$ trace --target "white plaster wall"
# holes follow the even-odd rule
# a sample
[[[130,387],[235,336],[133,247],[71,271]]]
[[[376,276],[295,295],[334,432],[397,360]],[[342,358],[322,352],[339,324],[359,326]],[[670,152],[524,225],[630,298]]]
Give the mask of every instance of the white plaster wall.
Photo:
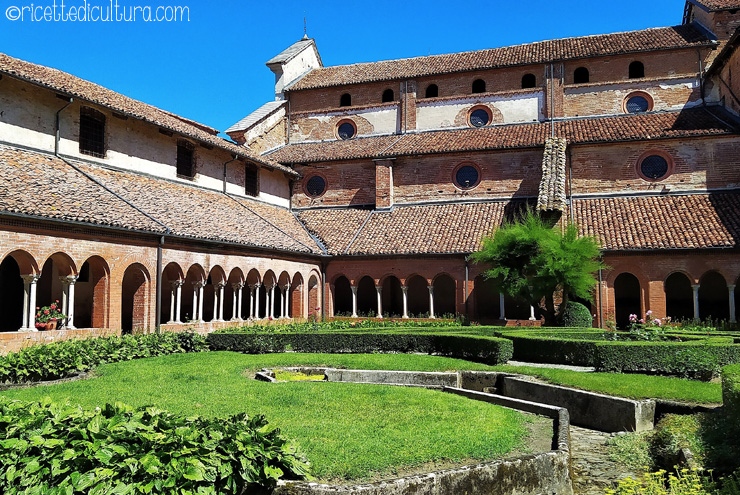
[[[257,139],[263,136],[263,134],[271,129],[283,119],[284,119],[286,114],[285,105],[273,113],[267,116],[245,132],[244,136],[246,144],[248,145]]]
[[[282,65],[278,71],[282,69],[281,73],[276,71],[276,79],[275,94],[281,94],[284,88],[309,71],[314,68],[322,66],[318,57],[318,53],[314,45],[308,45],[302,52],[286,63]]]
[[[418,130],[426,130],[450,127],[461,127],[460,123],[456,124],[455,119],[461,112],[480,104],[487,104],[492,105],[501,111],[505,123],[528,122],[541,120],[543,116],[541,109],[543,105],[543,92],[537,92],[523,95],[507,96],[498,96],[494,95],[484,98],[470,98],[427,102],[423,100],[417,101],[416,117]],[[467,127],[467,122],[461,125]]]
[[[194,140],[196,160],[196,175],[192,180],[176,177],[177,135],[169,136],[160,133],[158,127],[133,118],[123,120],[114,116],[109,110],[91,105],[106,116],[106,156],[102,159],[79,153],[79,122],[81,102],[75,101],[65,108],[65,101],[56,97],[53,92],[7,77],[0,80],[0,141],[50,153],[54,153],[55,141],[54,133],[56,112],[63,108],[60,114],[60,134],[59,151],[61,155],[76,158],[106,166],[137,172],[220,191],[223,190],[223,164],[233,158],[230,152],[215,147],[207,149]],[[289,203],[289,181],[283,173],[262,168],[260,186],[265,194],[260,194],[259,200],[287,207]],[[243,177],[241,183],[229,185],[243,191]]]

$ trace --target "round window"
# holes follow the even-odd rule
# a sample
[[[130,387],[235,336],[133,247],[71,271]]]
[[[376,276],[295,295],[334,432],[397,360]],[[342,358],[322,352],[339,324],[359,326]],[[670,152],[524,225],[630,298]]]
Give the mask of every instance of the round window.
[[[469,120],[471,125],[475,127],[482,127],[486,125],[490,122],[491,118],[490,113],[486,109],[478,108],[473,110],[470,114]]]
[[[628,99],[626,103],[626,108],[628,113],[640,113],[647,112],[650,107],[649,101],[643,96],[633,96]]]
[[[665,177],[669,171],[669,163],[665,158],[659,155],[649,155],[640,162],[640,173],[646,178],[650,180],[659,180]]]
[[[478,184],[480,176],[478,169],[474,166],[470,165],[463,165],[456,170],[455,177],[455,184],[462,189],[472,189]]]
[[[347,140],[345,139],[350,139],[354,137],[356,133],[356,129],[354,124],[350,121],[346,121],[338,125],[337,129],[337,133],[340,139]]]
[[[314,175],[307,180],[305,184],[305,189],[307,194],[312,197],[319,197],[325,192],[326,188],[326,180],[322,177],[318,175]]]

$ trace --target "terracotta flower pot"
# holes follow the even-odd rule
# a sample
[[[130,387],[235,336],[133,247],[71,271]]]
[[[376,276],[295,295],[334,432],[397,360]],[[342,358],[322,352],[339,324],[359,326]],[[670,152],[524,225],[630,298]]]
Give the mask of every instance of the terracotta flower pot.
[[[49,321],[45,323],[45,330],[56,330],[57,328],[57,319],[50,319]]]

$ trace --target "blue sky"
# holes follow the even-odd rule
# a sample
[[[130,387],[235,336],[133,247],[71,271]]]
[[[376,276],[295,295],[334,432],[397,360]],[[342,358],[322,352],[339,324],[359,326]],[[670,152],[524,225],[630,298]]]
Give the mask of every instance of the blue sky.
[[[36,63],[58,68],[145,102],[222,130],[273,98],[273,75],[263,63],[303,36],[305,15],[309,37],[315,38],[325,66],[498,47],[548,39],[631,30],[681,24],[684,0],[552,0],[455,2],[434,0],[407,2],[392,0],[354,1],[292,0],[270,1],[236,0],[64,0],[66,18],[61,15],[61,0],[0,0],[0,52]],[[150,6],[152,15],[172,13],[156,7],[188,7],[190,22],[145,22],[146,10],[132,8]],[[137,20],[116,22],[98,20],[116,2],[120,18],[136,15]],[[71,20],[71,7],[84,9],[97,19],[84,22]],[[57,2],[57,20],[44,21],[45,9]]]

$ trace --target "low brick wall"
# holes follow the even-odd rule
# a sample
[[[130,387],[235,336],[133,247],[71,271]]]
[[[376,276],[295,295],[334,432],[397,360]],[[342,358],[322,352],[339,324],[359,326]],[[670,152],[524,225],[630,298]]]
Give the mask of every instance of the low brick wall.
[[[59,330],[51,330],[34,332],[30,331],[4,332],[0,333],[0,355],[4,355],[12,352],[16,352],[26,347],[39,344],[47,344],[53,342],[74,339],[81,339],[117,335],[119,332],[109,329],[77,329],[73,330],[65,329]]]

